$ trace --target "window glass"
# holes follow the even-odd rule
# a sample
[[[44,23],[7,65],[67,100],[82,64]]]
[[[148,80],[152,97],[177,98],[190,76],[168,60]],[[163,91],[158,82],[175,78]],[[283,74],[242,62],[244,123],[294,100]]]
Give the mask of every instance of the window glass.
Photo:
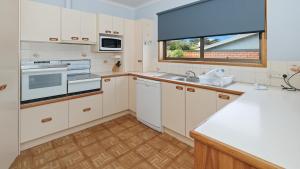
[[[208,37],[204,38],[204,59],[210,59],[243,60],[248,60],[259,61],[260,59],[260,37],[259,33],[253,33],[249,34],[242,34],[232,35],[220,36]]]
[[[191,59],[200,58],[200,38],[192,38],[194,39],[190,39],[176,40],[166,41],[166,58],[175,59]]]

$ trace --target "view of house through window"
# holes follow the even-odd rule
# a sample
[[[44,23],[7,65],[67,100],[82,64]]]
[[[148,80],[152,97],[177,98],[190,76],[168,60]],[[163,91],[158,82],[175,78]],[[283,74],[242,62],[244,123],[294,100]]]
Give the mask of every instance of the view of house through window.
[[[204,60],[229,61],[236,61],[256,63],[260,63],[261,43],[260,33],[251,33],[249,34],[243,34],[229,35],[200,38],[187,39],[166,41],[165,44],[165,59],[173,60],[191,60],[189,59],[198,60]]]

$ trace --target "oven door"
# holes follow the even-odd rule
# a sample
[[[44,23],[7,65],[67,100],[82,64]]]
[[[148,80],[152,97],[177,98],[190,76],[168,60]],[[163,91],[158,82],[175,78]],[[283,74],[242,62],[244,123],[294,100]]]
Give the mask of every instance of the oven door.
[[[100,45],[99,43],[100,47],[100,51],[122,51],[122,38],[113,37],[101,36],[100,37]]]
[[[48,68],[46,69],[34,69],[22,70],[22,80],[21,84],[22,88],[21,97],[21,101],[28,101],[36,99],[45,98],[54,96],[63,95],[67,94],[67,68]]]

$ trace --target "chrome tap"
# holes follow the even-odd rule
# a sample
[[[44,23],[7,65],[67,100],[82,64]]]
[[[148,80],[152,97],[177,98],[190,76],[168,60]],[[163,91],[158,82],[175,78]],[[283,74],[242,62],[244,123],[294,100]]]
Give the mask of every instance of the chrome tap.
[[[197,78],[196,73],[192,71],[188,71],[185,73],[187,76],[187,78],[191,78],[192,77],[191,74],[193,74],[193,78]]]

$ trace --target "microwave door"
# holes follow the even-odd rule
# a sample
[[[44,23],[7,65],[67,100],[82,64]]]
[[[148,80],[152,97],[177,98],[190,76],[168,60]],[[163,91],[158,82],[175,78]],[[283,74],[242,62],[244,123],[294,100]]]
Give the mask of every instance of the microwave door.
[[[100,50],[109,51],[118,51],[122,50],[122,43],[121,39],[115,38],[102,37],[101,40],[101,45]]]

